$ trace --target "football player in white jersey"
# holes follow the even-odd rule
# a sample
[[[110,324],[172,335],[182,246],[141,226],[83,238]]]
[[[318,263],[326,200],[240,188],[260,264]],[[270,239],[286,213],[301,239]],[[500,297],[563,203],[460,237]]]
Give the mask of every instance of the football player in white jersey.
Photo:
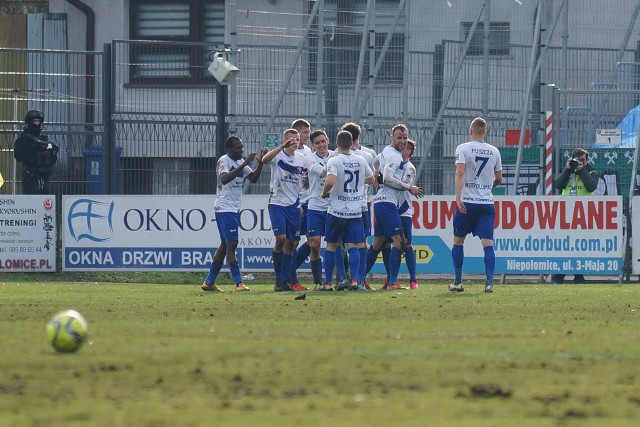
[[[361,133],[361,127],[356,123],[350,122],[343,125],[340,129],[350,132],[353,139],[353,143],[351,148],[351,152],[364,158],[371,169],[374,170],[373,162],[376,156],[375,151],[361,145],[360,141]],[[363,203],[363,224],[365,236],[365,244],[371,233],[371,207],[372,203],[371,192],[371,187],[367,184],[365,188],[366,197]],[[369,290],[374,290],[369,284],[367,279],[365,277],[365,287]]]
[[[251,153],[243,161],[243,142],[238,136],[230,136],[225,142],[227,154],[220,157],[217,163],[217,189],[214,207],[217,225],[220,235],[221,242],[214,255],[208,275],[202,285],[203,291],[223,291],[214,283],[223,265],[226,256],[227,261],[236,286],[236,291],[249,291],[248,287],[242,283],[242,279],[235,251],[238,245],[239,215],[243,184],[244,178],[253,183],[257,182],[261,174],[263,166],[262,158],[268,150],[264,147],[259,154]],[[255,158],[258,162],[256,169],[252,170],[249,166]]]
[[[375,151],[367,147],[361,145],[360,138],[361,140],[361,128],[358,124],[351,122],[344,124],[341,128],[341,130],[345,130],[351,133],[353,140],[351,151],[356,155],[360,155],[366,160],[369,167],[373,170],[374,167],[373,162],[377,155]],[[371,195],[371,189],[368,185],[366,189],[367,195],[364,206],[367,212],[363,211],[363,220],[365,228],[365,237],[369,237],[371,233],[371,220],[370,209],[372,200]]]
[[[415,252],[412,246],[413,215],[414,211],[411,194],[406,191],[400,193],[399,207],[398,209],[400,214],[405,242],[404,256],[409,275],[410,289],[414,290],[418,289],[416,270],[417,266]],[[409,139],[405,148],[402,153],[403,163],[401,164],[402,176],[401,181],[406,184],[413,185],[416,179],[416,169],[410,160],[410,158],[415,150],[416,142]]]
[[[291,123],[291,128],[298,131],[300,138],[296,153],[306,157],[312,155],[312,150],[308,144],[311,131],[309,122],[303,119],[296,119]],[[297,248],[292,268],[289,279],[293,290],[306,290],[308,289],[300,284],[297,275],[297,268],[310,256],[310,248],[308,240]],[[300,196],[301,236],[307,236],[307,218],[309,191],[309,177],[305,168]]]
[[[317,289],[324,291],[330,291],[334,289],[327,287],[323,284],[322,275],[322,261],[320,255],[321,243],[322,237],[325,233],[325,226],[327,211],[330,200],[321,197],[324,186],[326,175],[326,164],[330,155],[334,153],[329,150],[329,139],[325,131],[321,130],[315,130],[310,134],[310,139],[314,152],[305,158],[305,164],[309,179],[309,189],[308,208],[306,216],[307,228],[307,242],[310,249],[309,255],[312,273],[313,281]],[[298,259],[296,267],[298,267],[305,261]]]
[[[273,232],[276,239],[273,251],[273,259],[276,282],[274,288],[276,292],[293,290],[289,281],[290,272],[293,267],[293,257],[300,238],[301,216],[299,206],[299,197],[305,174],[304,169],[304,156],[296,154],[299,141],[299,133],[294,129],[287,129],[283,135],[283,144],[265,154],[262,159],[264,164],[270,164],[271,169],[270,194],[268,208]]]
[[[376,159],[377,167],[381,177],[374,201],[375,224],[374,229],[374,240],[367,253],[367,272],[370,270],[388,238],[391,238],[393,245],[390,251],[388,272],[389,278],[389,285],[382,288],[392,290],[405,288],[397,282],[401,258],[406,243],[404,238],[400,216],[398,209],[400,193],[406,191],[417,197],[423,197],[422,191],[418,186],[406,184],[401,181],[402,173],[399,169],[402,162],[402,152],[405,148],[408,140],[408,128],[402,124],[397,124],[392,128],[390,137],[391,142]]]
[[[361,144],[362,128],[356,123],[351,122],[344,124],[340,129],[349,131],[354,139],[353,141],[352,150],[358,150],[369,153],[374,160],[377,155],[377,153],[372,149]]]
[[[309,145],[310,141],[311,128],[310,124],[307,120],[303,119],[296,119],[291,123],[291,128],[299,132],[300,138],[297,149],[297,153],[306,155],[311,154],[313,150]]]
[[[373,185],[376,181],[371,170],[364,159],[351,153],[352,136],[348,131],[340,131],[337,136],[338,154],[328,160],[326,168],[327,172],[322,197],[326,198],[330,197],[330,203],[327,213],[325,236],[327,244],[324,257],[325,281],[327,286],[331,286],[333,279],[333,273],[336,261],[336,248],[339,242],[346,243],[348,250],[351,275],[351,282],[349,289],[366,291],[364,283],[366,264],[366,250],[364,232],[362,224],[362,202],[365,197],[365,184]]]
[[[452,257],[454,272],[454,283],[450,284],[448,289],[453,292],[460,292],[464,290],[462,283],[462,270],[464,259],[464,244],[466,236],[470,233],[480,238],[484,252],[484,262],[486,275],[485,292],[493,292],[493,279],[495,267],[495,254],[493,244],[495,211],[492,190],[494,186],[501,184],[502,180],[502,165],[500,152],[497,148],[485,142],[488,129],[486,121],[482,117],[477,117],[471,122],[469,131],[470,141],[461,144],[456,148],[455,157],[456,170],[455,177],[456,204],[457,208],[453,218],[453,237]]]

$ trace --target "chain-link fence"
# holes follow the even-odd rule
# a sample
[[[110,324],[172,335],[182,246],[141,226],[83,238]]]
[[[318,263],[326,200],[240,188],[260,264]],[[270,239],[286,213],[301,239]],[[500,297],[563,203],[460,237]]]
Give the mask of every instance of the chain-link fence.
[[[256,151],[266,144],[266,133],[281,133],[295,118],[304,118],[333,137],[342,123],[355,120],[363,126],[363,144],[380,151],[388,142],[390,128],[398,122],[406,123],[418,145],[413,161],[419,168],[418,184],[429,194],[453,194],[454,148],[466,140],[470,119],[483,114],[491,124],[488,141],[502,149],[508,178],[515,170],[517,149],[509,135],[524,129],[528,135],[521,159],[523,176],[516,195],[538,191],[544,156],[544,98],[541,88],[547,83],[594,93],[561,101],[562,118],[557,147],[592,146],[596,128],[614,128],[638,102],[640,50],[629,37],[636,28],[633,6],[621,1],[609,7],[592,0],[565,9],[566,2],[544,2],[543,14],[535,6],[513,3],[487,14],[487,2],[477,2],[462,15],[455,5],[431,5],[426,2],[377,1],[372,10],[369,1],[348,2],[329,0],[320,2],[300,2],[293,11],[281,4],[271,10],[235,11],[236,29],[226,56],[242,70],[235,84],[228,87],[229,96],[221,99],[217,83],[207,71],[211,52],[223,47],[205,43],[114,41],[108,58],[101,52],[79,52],[25,49],[0,49],[0,166],[6,181],[1,193],[20,192],[20,171],[13,168],[12,143],[22,127],[21,118],[29,107],[45,110],[47,131],[61,146],[61,160],[54,174],[52,187],[57,194],[103,192],[103,155],[106,110],[114,155],[115,191],[122,194],[203,194],[215,192],[215,160],[221,154],[217,123],[222,118],[225,131],[238,134],[245,142],[245,152]],[[260,182],[248,191],[259,193],[268,192],[268,168]],[[585,13],[586,9],[608,17],[606,24]],[[111,72],[109,82],[102,77],[105,64]],[[498,192],[510,194],[510,179]],[[599,91],[612,90],[604,97]]]

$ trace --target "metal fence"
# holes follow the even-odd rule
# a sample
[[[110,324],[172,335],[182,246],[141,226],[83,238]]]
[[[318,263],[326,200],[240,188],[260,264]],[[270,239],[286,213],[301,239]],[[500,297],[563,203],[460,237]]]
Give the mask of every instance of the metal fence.
[[[617,20],[593,46],[563,45],[561,31],[554,31],[554,19],[562,13],[554,4],[546,24],[549,39],[535,43],[536,31],[512,28],[510,43],[493,47],[503,56],[486,56],[466,39],[452,40],[450,32],[438,39],[441,28],[427,28],[411,18],[385,51],[381,34],[362,62],[363,78],[359,81],[353,69],[360,67],[359,41],[366,31],[363,11],[355,7],[345,12],[351,25],[336,26],[333,33],[321,33],[316,21],[305,32],[305,26],[313,5],[312,1],[302,14],[266,13],[238,27],[237,40],[228,58],[242,70],[235,84],[230,87],[224,129],[243,137],[247,153],[265,145],[266,132],[281,133],[296,118],[308,119],[314,128],[325,128],[333,137],[341,124],[355,119],[363,126],[363,143],[379,151],[388,143],[388,132],[395,123],[404,122],[410,129],[410,137],[418,142],[414,161],[419,167],[418,183],[429,194],[453,194],[453,154],[457,145],[466,140],[470,119],[483,114],[491,124],[488,141],[502,149],[509,174],[518,158],[507,140],[508,131],[523,129],[530,132],[530,143],[524,147],[521,172],[527,175],[518,195],[540,191],[537,183],[543,167],[544,122],[542,85],[550,83],[592,92],[593,96],[563,98],[559,147],[592,146],[595,129],[615,127],[638,102],[640,48],[620,49],[625,32],[636,27],[622,11],[611,17]],[[115,192],[122,194],[206,194],[215,193],[215,160],[221,154],[216,134],[221,106],[216,82],[207,72],[210,52],[222,47],[205,44],[122,40],[111,43],[110,53],[15,49],[0,49],[0,167],[7,182],[0,193],[20,192],[20,171],[14,168],[11,146],[22,125],[21,119],[26,109],[36,107],[45,110],[47,132],[61,147],[61,161],[54,172],[52,189],[58,194],[104,193],[104,169],[114,166]],[[268,167],[259,184],[250,187],[249,192],[268,193]],[[385,61],[374,84],[368,68],[381,58]],[[604,98],[601,89],[631,90],[629,97],[613,92]],[[114,147],[115,162],[106,162],[103,148]],[[412,15],[426,12],[423,5],[414,1]],[[432,45],[414,42],[421,38],[438,41]],[[335,13],[335,2],[329,2],[325,13]],[[510,193],[509,180],[498,192]],[[411,32],[412,44],[401,38]],[[328,41],[319,50],[318,39]],[[259,44],[249,42],[258,38],[266,42]]]
[[[5,178],[5,186],[0,190],[2,194],[21,193],[21,169],[13,160],[13,142],[24,126],[23,118],[27,110],[37,108],[45,112],[44,132],[60,147],[59,160],[52,177],[56,194],[82,194],[96,189],[87,178],[87,149],[100,145],[103,133],[102,104],[102,52],[77,52],[44,50],[8,49],[0,49],[0,168]]]

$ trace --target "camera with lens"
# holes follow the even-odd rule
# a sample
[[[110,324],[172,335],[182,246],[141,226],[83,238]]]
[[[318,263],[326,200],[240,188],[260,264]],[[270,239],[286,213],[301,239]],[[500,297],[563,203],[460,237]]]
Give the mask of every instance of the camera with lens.
[[[572,170],[575,170],[580,163],[579,159],[573,158],[569,160],[569,165]]]

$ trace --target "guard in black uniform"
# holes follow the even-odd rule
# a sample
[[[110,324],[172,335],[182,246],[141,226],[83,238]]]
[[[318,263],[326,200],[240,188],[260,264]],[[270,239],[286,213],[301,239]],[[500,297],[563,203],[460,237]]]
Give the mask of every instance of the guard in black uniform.
[[[26,124],[23,131],[14,143],[14,158],[19,162],[23,163],[24,167],[23,178],[23,194],[50,194],[49,180],[57,160],[57,155],[59,151],[58,146],[49,141],[47,135],[41,133],[44,116],[43,112],[39,110],[29,110],[26,115],[24,120]]]

